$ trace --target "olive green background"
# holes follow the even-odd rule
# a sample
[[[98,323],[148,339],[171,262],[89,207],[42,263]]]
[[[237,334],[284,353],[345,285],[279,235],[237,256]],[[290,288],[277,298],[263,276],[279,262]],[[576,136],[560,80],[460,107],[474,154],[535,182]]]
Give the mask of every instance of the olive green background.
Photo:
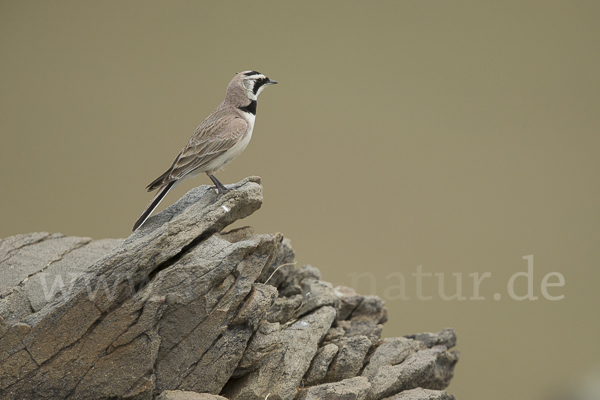
[[[386,298],[390,319],[383,334],[397,336],[456,327],[461,358],[449,391],[461,399],[554,399],[580,385],[580,378],[600,367],[599,267],[600,219],[600,1],[572,1],[220,2],[194,1],[0,1],[0,192],[0,237],[40,230],[95,238],[125,237],[151,197],[143,188],[167,168],[198,125],[223,99],[226,85],[236,72],[253,68],[280,82],[261,93],[253,139],[246,151],[217,176],[226,184],[257,174],[263,178],[265,201],[260,211],[235,226],[250,224],[259,232],[282,232],[292,239],[299,263],[320,267],[325,280]],[[533,288],[538,300],[513,300],[506,287],[511,275],[528,270],[524,256],[534,254]],[[422,290],[432,300],[418,300],[415,273],[419,264],[425,273],[445,274],[445,294],[456,293],[453,273],[461,273],[464,301],[441,299],[437,276],[424,278]],[[542,278],[553,271],[564,275],[565,286],[547,288],[551,296],[565,295],[562,300],[548,301],[541,293]],[[168,194],[160,209],[173,203],[192,186],[210,183],[201,175]],[[480,294],[486,300],[474,300],[472,273],[492,273],[481,283]],[[405,277],[408,300],[398,299],[399,274]],[[526,278],[519,277],[515,286],[518,296],[526,293]]]

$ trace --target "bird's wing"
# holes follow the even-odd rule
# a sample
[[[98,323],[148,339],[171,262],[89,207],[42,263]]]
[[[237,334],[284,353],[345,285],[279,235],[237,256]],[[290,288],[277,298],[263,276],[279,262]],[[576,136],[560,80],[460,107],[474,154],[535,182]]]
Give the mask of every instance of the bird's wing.
[[[244,119],[235,115],[226,115],[219,118],[207,118],[197,129],[193,136],[174,161],[172,167],[148,186],[149,191],[153,190],[168,183],[180,179],[193,171],[200,170],[200,171],[218,157],[230,149],[246,134],[249,127],[248,122]]]

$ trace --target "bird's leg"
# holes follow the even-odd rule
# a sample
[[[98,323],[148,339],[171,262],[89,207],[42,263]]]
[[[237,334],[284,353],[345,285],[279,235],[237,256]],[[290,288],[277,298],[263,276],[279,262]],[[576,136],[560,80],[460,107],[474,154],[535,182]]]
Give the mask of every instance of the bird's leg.
[[[223,195],[229,192],[230,190],[231,189],[227,189],[215,176],[211,174],[212,175],[208,175],[210,179],[211,179],[215,186],[214,188],[215,188],[220,195]]]
[[[216,193],[220,193],[219,188],[219,186],[215,183],[217,182],[221,183],[212,175],[207,173],[211,180],[214,184],[214,186],[209,187],[208,191],[209,190],[214,190],[218,192]]]

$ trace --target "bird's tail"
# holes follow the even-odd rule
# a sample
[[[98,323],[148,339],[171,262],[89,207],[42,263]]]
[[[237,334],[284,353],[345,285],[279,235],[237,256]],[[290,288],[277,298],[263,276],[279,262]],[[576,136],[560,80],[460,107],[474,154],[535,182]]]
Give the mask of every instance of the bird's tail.
[[[139,228],[143,224],[156,208],[169,191],[174,187],[176,181],[172,181],[160,189],[147,207],[142,214],[134,224],[133,231]]]

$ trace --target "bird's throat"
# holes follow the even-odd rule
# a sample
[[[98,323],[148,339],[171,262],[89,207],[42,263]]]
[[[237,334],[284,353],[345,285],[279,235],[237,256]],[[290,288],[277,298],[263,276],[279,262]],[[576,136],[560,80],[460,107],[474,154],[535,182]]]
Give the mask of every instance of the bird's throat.
[[[246,106],[242,107],[238,107],[241,111],[251,113],[252,115],[256,115],[257,100],[251,100],[250,104]]]

